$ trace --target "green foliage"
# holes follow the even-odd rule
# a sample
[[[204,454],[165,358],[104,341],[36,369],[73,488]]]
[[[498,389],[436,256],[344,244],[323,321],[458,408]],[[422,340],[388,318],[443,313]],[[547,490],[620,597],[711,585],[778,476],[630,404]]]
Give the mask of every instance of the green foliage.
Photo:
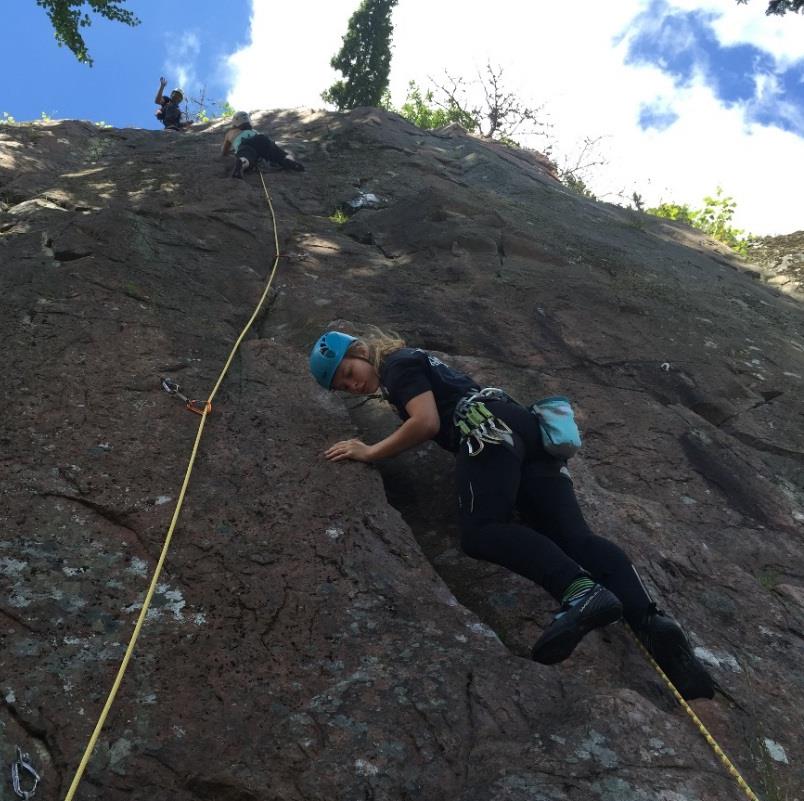
[[[112,125],[105,122],[106,121],[101,120],[94,123],[94,125],[98,128],[104,129],[108,129],[113,127]]]
[[[500,134],[497,140],[508,147],[516,149],[521,147],[520,143],[514,139],[504,134]]]
[[[15,125],[17,122],[15,118],[7,112],[3,112],[0,118],[0,124]]]
[[[363,0],[350,19],[341,49],[331,60],[331,66],[343,74],[343,80],[336,81],[331,87],[322,93],[322,99],[333,104],[340,110],[351,109],[361,106],[379,106],[387,89],[391,58],[391,37],[393,30],[390,14],[399,0]]]
[[[543,106],[533,107],[525,106],[515,92],[509,90],[505,84],[502,67],[487,62],[484,70],[478,71],[476,80],[467,81],[463,78],[454,76],[445,70],[444,78],[441,83],[434,83],[439,95],[428,94],[437,107],[446,111],[450,120],[457,121],[469,130],[487,139],[493,139],[509,146],[520,147],[514,135],[531,134],[544,135],[549,125],[541,119]],[[482,95],[483,100],[479,103],[472,99]]]
[[[46,112],[42,111],[40,114],[40,120],[43,122],[50,122],[54,119]]]
[[[342,209],[339,208],[328,218],[333,222],[339,225],[346,223],[349,219],[349,218]]]
[[[524,106],[518,96],[505,86],[502,68],[489,62],[483,71],[477,72],[477,79],[469,81],[446,72],[440,84],[429,78],[434,88],[424,90],[413,81],[409,83],[405,102],[399,110],[391,107],[389,102],[384,107],[395,111],[420,128],[431,129],[453,122],[486,139],[492,139],[510,147],[519,148],[520,144],[513,136],[525,134],[535,134],[544,136],[549,124],[540,119],[543,106],[535,107]],[[474,99],[481,95],[484,99],[479,103]]]
[[[393,104],[391,95],[390,91],[387,87],[377,105],[377,107],[384,110],[398,113]]]
[[[730,247],[743,256],[747,255],[749,246],[753,239],[752,235],[746,234],[743,230],[735,228],[730,224],[737,206],[733,198],[723,195],[723,189],[718,186],[714,196],[706,196],[703,200],[704,204],[702,208],[694,209],[685,204],[663,203],[654,208],[645,209],[648,214],[685,223],[705,233]]]
[[[688,205],[682,205],[670,202],[671,203],[661,202],[658,207],[645,209],[647,213],[656,216],[676,221],[682,222],[693,227],[697,227],[695,223],[696,212]]]
[[[717,187],[715,198],[707,195],[704,199],[704,208],[697,210],[695,224],[697,226],[717,239],[734,247],[737,239],[742,237],[743,231],[735,229],[729,225],[736,209],[736,203],[733,198],[724,196],[721,188]]]
[[[87,4],[90,10],[110,20],[133,26],[140,24],[140,20],[130,11],[122,7],[126,0],[36,0],[37,5],[44,8],[53,26],[56,40],[59,46],[66,45],[75,55],[79,62],[92,66],[93,62],[79,29],[91,26],[91,17],[82,9]]]
[[[433,129],[452,122],[457,122],[470,131],[476,130],[478,122],[455,102],[448,99],[445,106],[437,105],[434,101],[433,90],[427,90],[424,94],[415,81],[410,81],[405,102],[396,112],[421,129]]]
[[[592,192],[582,178],[571,171],[561,171],[559,177],[562,183],[571,190],[582,196],[592,200],[598,200],[597,196]]]
[[[804,0],[770,0],[766,11],[766,15],[785,15],[788,11],[795,13],[804,10]],[[737,0],[737,4],[746,4],[749,0]]]
[[[184,113],[187,118],[192,118],[192,122],[203,123],[208,122],[215,118],[230,117],[235,113],[235,109],[226,101],[218,101],[210,99],[206,95],[206,86],[203,86],[199,97],[190,97],[186,99],[184,107]]]

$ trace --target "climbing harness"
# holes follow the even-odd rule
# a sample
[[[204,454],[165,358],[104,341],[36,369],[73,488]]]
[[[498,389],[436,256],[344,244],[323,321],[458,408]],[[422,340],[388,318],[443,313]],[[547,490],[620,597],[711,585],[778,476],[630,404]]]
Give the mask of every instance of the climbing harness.
[[[64,801],[72,801],[120,687],[148,612],[164,565],[183,504],[207,418],[212,409],[212,401],[220,387],[243,340],[261,311],[275,278],[280,258],[280,252],[275,213],[262,171],[258,169],[272,221],[275,245],[274,261],[264,290],[251,315],[234,344],[207,400],[202,402],[189,399],[180,392],[180,385],[168,378],[162,379],[162,389],[169,394],[176,395],[201,418],[174,511],[156,566],[131,637],[114,681],[66,795]],[[505,444],[513,448],[512,431],[506,423],[493,415],[484,404],[489,400],[514,400],[502,390],[495,388],[487,388],[470,393],[460,400],[453,416],[453,422],[465,441],[470,455],[477,456],[487,444]],[[631,632],[639,647],[696,725],[715,753],[750,801],[759,800],[697,716],[633,632]],[[40,778],[30,761],[30,756],[17,747],[17,759],[11,766],[12,783],[18,798],[32,799]],[[33,781],[31,790],[21,790],[20,770],[29,774]]]
[[[486,444],[514,446],[512,430],[505,422],[494,416],[485,405],[486,400],[501,400],[514,401],[503,390],[496,388],[485,388],[478,391],[473,391],[466,395],[457,403],[453,416],[453,423],[461,435],[461,445],[465,442],[470,456],[477,456],[482,452]]]
[[[696,714],[649,652],[631,627],[627,626],[629,632],[646,658],[660,676],[668,688],[690,717],[715,754],[746,796],[751,801],[761,801],[756,795]]]
[[[16,750],[16,758],[11,767],[11,779],[14,792],[21,798],[27,800],[32,798],[36,791],[40,779],[39,775],[31,763],[30,755],[22,752],[21,748],[17,745]],[[22,789],[22,780],[20,774],[21,770],[29,774],[29,779],[33,781],[31,788],[27,790]]]
[[[180,392],[180,384],[166,376],[161,381],[161,387],[167,393],[175,396],[184,401],[185,407],[190,411],[200,415],[205,415],[211,413],[212,409],[212,404],[208,401],[204,402],[197,400],[191,399]]]
[[[273,265],[262,294],[252,313],[232,347],[224,365],[207,399],[203,404],[203,411],[198,412],[200,421],[172,518],[167,531],[159,557],[131,637],[114,681],[66,795],[64,801],[72,801],[118,692],[152,601],[169,549],[182,507],[202,436],[213,400],[219,389],[242,342],[262,310],[274,280],[280,259],[280,252],[275,213],[262,171],[259,173],[271,218],[274,235],[275,251]]]
[[[481,390],[470,392],[457,403],[453,418],[454,424],[461,434],[461,443],[466,442],[469,455],[475,456],[482,452],[485,444],[502,444],[513,445],[510,427],[491,413],[485,405],[484,400],[501,400],[514,401],[503,390],[495,388],[486,388]],[[735,780],[749,801],[760,801],[745,780],[707,729],[630,627],[627,627],[640,649],[662,679],[676,699],[682,706],[728,772]],[[553,398],[546,401],[558,400]]]

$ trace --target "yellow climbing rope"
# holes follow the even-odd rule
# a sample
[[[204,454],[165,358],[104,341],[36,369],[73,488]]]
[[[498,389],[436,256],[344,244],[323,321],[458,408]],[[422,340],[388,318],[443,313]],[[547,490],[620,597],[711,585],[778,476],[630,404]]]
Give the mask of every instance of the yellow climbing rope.
[[[647,659],[661,677],[666,685],[691,718],[700,732],[727,770],[735,780],[740,788],[751,801],[761,801],[747,783],[693,710],[679,692],[630,627],[627,626],[629,632]]]
[[[200,421],[174,512],[164,540],[161,552],[131,637],[111,689],[82,757],[64,801],[72,801],[120,687],[149,608],[168,552],[176,525],[181,511],[207,418],[212,408],[212,401],[221,386],[236,353],[263,306],[271,287],[278,267],[280,253],[275,214],[270,195],[263,174],[259,171],[260,179],[270,212],[275,242],[275,255],[273,265],[263,292],[252,314],[233,345],[222,369],[200,413]],[[630,633],[643,653],[675,697],[685,710],[724,766],[750,801],[761,801],[756,795],[694,712],[647,650],[629,627]]]
[[[275,243],[275,257],[267,283],[254,311],[235,342],[213,388],[208,397],[200,414],[200,421],[174,512],[163,544],[162,549],[133,632],[109,694],[85,750],[64,801],[72,801],[118,691],[149,609],[153,595],[167,555],[177,521],[179,517],[207,418],[211,410],[211,404],[225,376],[238,349],[260,311],[269,292],[277,270],[280,253],[275,214],[271,200],[262,172],[258,171],[270,213]]]

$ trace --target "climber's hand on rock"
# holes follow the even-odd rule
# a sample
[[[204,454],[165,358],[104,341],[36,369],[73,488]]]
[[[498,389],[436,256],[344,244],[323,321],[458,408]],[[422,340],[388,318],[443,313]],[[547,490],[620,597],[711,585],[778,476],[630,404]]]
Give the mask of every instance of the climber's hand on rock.
[[[339,461],[349,459],[364,462],[370,462],[371,447],[356,438],[343,441],[337,442],[325,451],[324,455],[328,460],[335,461]]]

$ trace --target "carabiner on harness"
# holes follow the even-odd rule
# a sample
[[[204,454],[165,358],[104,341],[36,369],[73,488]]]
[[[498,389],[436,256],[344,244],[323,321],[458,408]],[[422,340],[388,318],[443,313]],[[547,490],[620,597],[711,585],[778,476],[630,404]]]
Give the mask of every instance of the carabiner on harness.
[[[498,445],[503,444],[513,448],[512,430],[504,421],[494,416],[485,405],[484,400],[510,400],[509,396],[501,390],[494,388],[487,388],[469,394],[460,400],[456,407],[453,417],[453,421],[461,436],[461,443],[465,442],[470,456],[477,456],[482,452],[486,444]]]
[[[191,399],[180,392],[180,385],[175,381],[167,377],[161,378],[161,387],[167,394],[174,395],[180,399],[185,403],[185,407],[190,411],[203,416],[212,412],[212,404],[208,401],[202,401]]]
[[[22,752],[20,747],[16,746],[16,759],[11,766],[11,776],[12,786],[15,792],[18,796],[26,801],[32,798],[37,788],[40,779],[39,775],[31,763],[30,755]],[[33,780],[33,784],[29,790],[23,790],[21,785],[20,770],[28,773],[30,778]]]

